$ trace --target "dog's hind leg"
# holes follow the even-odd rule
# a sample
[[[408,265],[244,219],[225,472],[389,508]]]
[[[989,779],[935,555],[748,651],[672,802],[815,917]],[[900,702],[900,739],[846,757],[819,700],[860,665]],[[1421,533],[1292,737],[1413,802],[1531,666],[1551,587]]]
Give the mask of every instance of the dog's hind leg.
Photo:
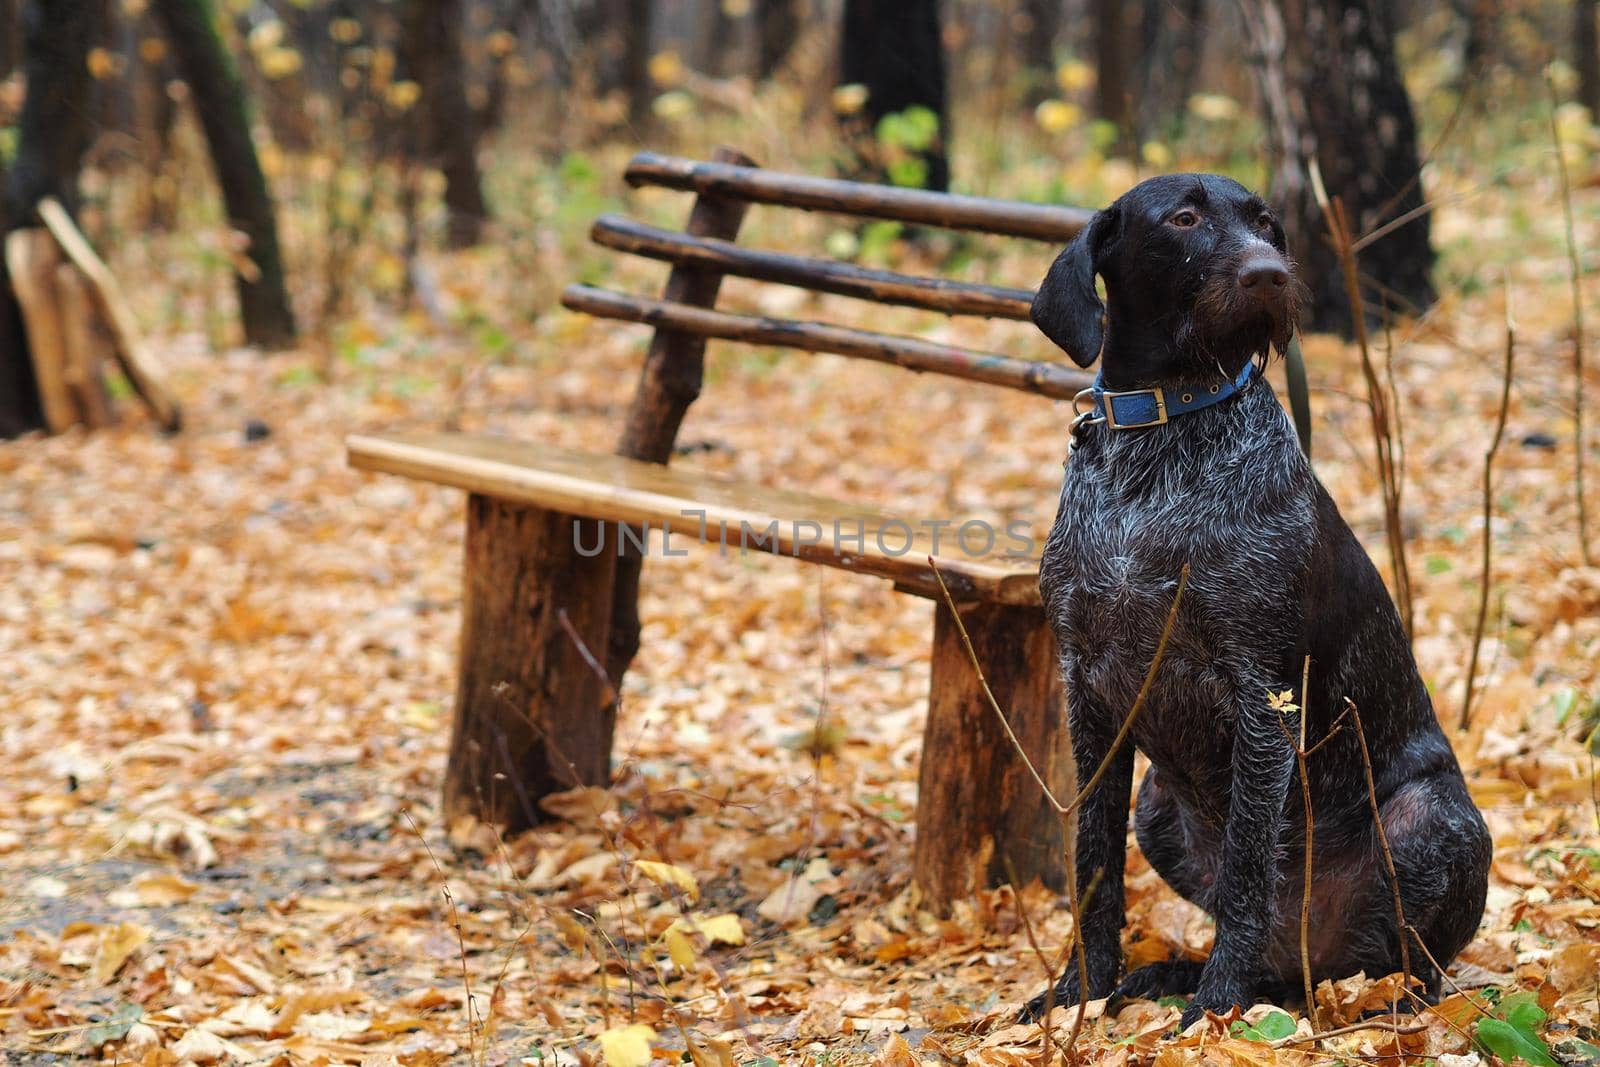
[[[1141,852],[1165,882],[1186,899],[1204,909],[1209,909],[1211,879],[1193,862],[1198,852],[1206,848],[1215,849],[1215,845],[1205,846],[1191,839],[1187,828],[1188,820],[1176,799],[1166,787],[1158,770],[1150,767],[1139,788],[1134,816],[1135,836]]]
[[[1433,957],[1445,966],[1475,936],[1483,911],[1492,843],[1484,823],[1458,773],[1436,773],[1407,783],[1385,800],[1380,809],[1401,889],[1401,903],[1407,925],[1417,930]],[[1370,976],[1401,970],[1391,887],[1386,866],[1380,861],[1374,865],[1374,880],[1362,906],[1344,916],[1348,941],[1364,958],[1347,959],[1343,967],[1350,973],[1363,968]],[[1410,972],[1424,983],[1426,997],[1438,997],[1442,978],[1412,937],[1408,939]]]

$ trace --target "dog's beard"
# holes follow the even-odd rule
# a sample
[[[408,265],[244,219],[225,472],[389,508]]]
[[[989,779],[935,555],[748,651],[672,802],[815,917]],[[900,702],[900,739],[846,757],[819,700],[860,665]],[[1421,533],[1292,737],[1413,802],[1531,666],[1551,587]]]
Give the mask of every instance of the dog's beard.
[[[1178,338],[1181,347],[1193,354],[1197,362],[1206,369],[1217,369],[1229,376],[1236,375],[1249,360],[1260,360],[1263,364],[1274,354],[1284,356],[1296,328],[1300,306],[1308,293],[1291,268],[1290,276],[1279,301],[1263,303],[1245,292],[1234,280],[1231,271],[1215,272],[1201,287],[1195,298],[1191,314],[1186,317]]]

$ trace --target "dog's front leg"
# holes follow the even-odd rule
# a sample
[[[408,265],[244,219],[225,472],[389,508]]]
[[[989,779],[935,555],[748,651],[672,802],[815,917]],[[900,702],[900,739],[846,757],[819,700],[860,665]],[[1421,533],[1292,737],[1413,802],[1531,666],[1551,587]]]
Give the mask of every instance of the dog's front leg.
[[[1261,964],[1277,906],[1277,858],[1285,798],[1294,767],[1293,751],[1277,720],[1279,713],[1267,704],[1268,685],[1245,683],[1235,696],[1235,727],[1231,771],[1231,789],[1214,910],[1217,931],[1213,950],[1203,969],[1197,991],[1181,1019],[1185,1028],[1209,1010],[1220,1013],[1235,1005],[1248,1006],[1260,977]],[[1289,723],[1291,732],[1298,727],[1297,718]]]
[[[1115,988],[1122,966],[1121,933],[1125,918],[1124,878],[1127,846],[1126,840],[1134,760],[1134,746],[1125,740],[1096,786],[1077,811],[1075,844],[1075,883],[1078,891],[1088,989],[1081,989],[1076,953],[1066,960],[1065,971],[1053,990],[1038,995],[1023,1008],[1022,1021],[1033,1021],[1043,1015],[1047,1002],[1054,1006],[1074,1005],[1080,1000],[1108,997]],[[1069,684],[1069,726],[1079,783],[1087,783],[1110,752],[1119,723],[1090,697],[1082,695],[1084,687]]]

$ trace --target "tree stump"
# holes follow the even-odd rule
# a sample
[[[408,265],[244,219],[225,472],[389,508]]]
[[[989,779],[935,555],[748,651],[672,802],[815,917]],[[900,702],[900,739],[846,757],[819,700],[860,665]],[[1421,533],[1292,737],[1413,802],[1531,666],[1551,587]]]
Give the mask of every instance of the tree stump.
[[[941,914],[980,889],[1014,881],[1024,885],[1037,877],[1058,891],[1066,886],[1069,841],[1061,820],[1022,761],[989,704],[947,604],[936,601],[929,705],[919,775],[913,875],[928,907]],[[1057,799],[1065,805],[1073,795],[1075,777],[1054,640],[1041,608],[980,604],[959,608],[986,680],[1017,738]]]
[[[447,821],[468,815],[519,831],[538,821],[540,796],[582,785],[608,785],[616,697],[601,665],[609,630],[615,546],[588,557],[578,551],[578,531],[586,550],[597,541],[593,522],[538,508],[521,507],[474,494],[468,497],[458,686],[443,797]]]

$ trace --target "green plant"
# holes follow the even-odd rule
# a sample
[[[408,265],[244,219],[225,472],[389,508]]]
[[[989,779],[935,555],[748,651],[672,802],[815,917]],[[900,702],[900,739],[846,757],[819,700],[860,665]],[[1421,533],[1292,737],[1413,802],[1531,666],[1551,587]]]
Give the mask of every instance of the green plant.
[[[1281,1011],[1272,1011],[1263,1016],[1258,1022],[1252,1025],[1242,1020],[1237,1020],[1230,1025],[1231,1036],[1251,1041],[1270,1042],[1291,1036],[1296,1030],[1296,1023],[1292,1017]]]
[[[884,162],[890,182],[898,186],[923,187],[927,180],[927,163],[919,154],[932,149],[939,139],[940,127],[938,115],[928,107],[915,106],[880,117],[874,133],[884,153]]]
[[[1481,1048],[1507,1062],[1517,1059],[1542,1067],[1559,1067],[1542,1037],[1536,1031],[1536,1026],[1545,1019],[1546,1013],[1539,1007],[1536,994],[1529,991],[1520,991],[1504,997],[1496,1007],[1494,1017],[1478,1020],[1474,1035]]]

